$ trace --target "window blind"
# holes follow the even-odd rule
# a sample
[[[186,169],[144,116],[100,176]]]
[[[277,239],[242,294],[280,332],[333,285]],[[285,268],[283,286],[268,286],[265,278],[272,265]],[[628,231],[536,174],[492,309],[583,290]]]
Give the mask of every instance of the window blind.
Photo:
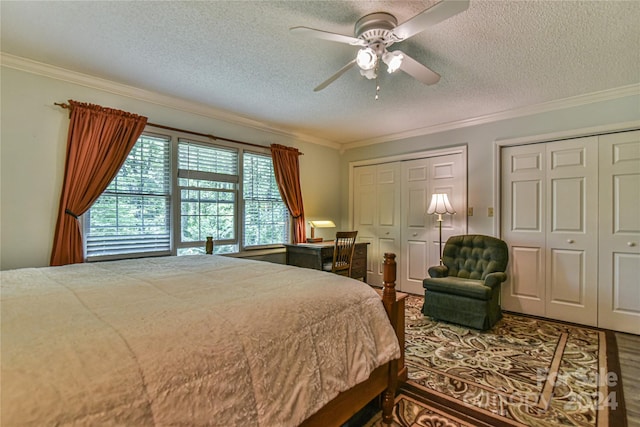
[[[136,253],[171,253],[170,236],[170,142],[168,138],[146,135],[142,135],[134,146],[118,174],[84,217],[86,254],[88,258],[102,256]]]
[[[238,150],[224,147],[198,144],[187,140],[180,140],[178,146],[178,183],[180,190],[180,229],[178,246],[183,245],[188,245],[198,242],[204,242],[207,236],[212,236],[217,244],[223,243],[227,244],[229,249],[237,252],[237,191],[239,180]]]
[[[280,244],[288,242],[289,220],[288,210],[282,200],[275,178],[271,156],[248,152],[245,152],[243,158],[243,184],[244,218],[243,247],[268,246]]]

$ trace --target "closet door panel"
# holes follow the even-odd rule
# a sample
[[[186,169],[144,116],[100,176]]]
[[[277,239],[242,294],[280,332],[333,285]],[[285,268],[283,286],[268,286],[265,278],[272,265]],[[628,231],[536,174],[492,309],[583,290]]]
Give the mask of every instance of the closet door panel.
[[[395,189],[385,186],[379,193],[379,199],[378,197],[379,205],[378,222],[379,226],[384,227],[394,227],[397,222],[396,214],[396,210],[393,204],[396,195],[395,193]]]
[[[432,194],[439,193],[447,194],[451,204],[456,213],[452,215],[442,215],[442,247],[450,237],[456,235],[466,234],[466,219],[467,206],[466,183],[466,166],[461,153],[431,158],[429,168],[429,180],[428,205]],[[427,261],[428,266],[438,265],[440,261],[440,253],[439,228],[436,215],[427,215],[427,221],[430,222],[431,245]]]
[[[519,312],[533,314],[523,310],[527,309],[531,310],[531,306],[537,307],[544,299],[544,286],[539,285],[544,283],[545,278],[544,269],[544,263],[545,257],[542,248],[511,245],[511,251],[508,288],[503,286],[503,300],[507,299],[510,303],[508,307],[503,307],[506,309]],[[543,306],[537,314],[544,315]],[[508,293],[504,293],[505,289]]]
[[[600,327],[636,334],[640,334],[640,131],[604,135],[600,139],[600,198],[599,209],[600,219],[599,240],[600,244],[598,322]]]
[[[558,249],[550,250],[550,299],[551,303],[580,307],[584,306],[586,297],[585,270],[585,252],[581,251]]]
[[[353,218],[353,228],[358,231],[357,241],[362,242],[367,242],[367,283],[377,286],[382,286],[382,269],[383,253],[388,252],[398,253],[398,244],[400,232],[399,206],[400,200],[400,188],[399,163],[385,164],[354,167]]]
[[[546,245],[547,254],[546,295],[546,311],[548,316],[560,320],[595,326],[597,322],[597,268],[598,248],[597,231],[598,188],[597,184],[598,164],[598,137],[588,137],[550,143],[546,143],[547,163],[546,185],[548,197]]]
[[[509,207],[512,221],[512,231],[525,233],[529,232],[534,233],[540,233],[544,231],[542,225],[543,216],[542,215],[542,179],[514,181],[511,186],[511,194],[512,202]]]
[[[426,211],[430,200],[429,185],[429,165],[431,161],[427,158],[402,162],[402,189],[403,221],[401,237],[402,246],[399,261],[400,276],[399,287],[402,291],[418,294],[423,294],[422,280],[427,276],[428,260],[429,230],[430,222]]]
[[[367,260],[366,267],[367,276],[369,276],[369,273],[373,273],[375,268],[374,263],[375,262],[374,257],[374,253],[373,249],[376,244],[376,238],[369,236],[363,237],[359,237],[360,233],[359,231],[357,240],[364,243],[368,243],[367,248]]]
[[[367,242],[367,280],[370,284],[369,277],[373,277],[376,269],[375,260],[378,252],[377,239],[377,229],[376,222],[377,212],[376,208],[377,204],[376,183],[377,175],[375,166],[363,166],[354,168],[353,218],[354,229],[358,231],[357,240],[361,242]]]
[[[613,206],[614,232],[617,234],[628,234],[632,235],[637,234],[640,229],[640,211],[638,199],[633,197],[634,193],[638,196],[640,185],[640,173],[635,173],[623,174],[613,176],[613,197],[614,201]]]
[[[373,283],[377,285],[382,285],[383,279],[383,258],[384,254],[389,252],[398,254],[400,246],[400,216],[401,182],[400,165],[398,162],[377,165],[377,202],[376,211],[378,212],[377,223],[378,251],[374,260],[375,266],[375,274],[373,278]]]
[[[408,262],[407,271],[407,280],[415,283],[418,285],[417,292],[414,289],[413,293],[418,293],[419,294],[423,292],[422,286],[422,282],[425,277],[425,265],[424,261],[427,257],[428,249],[426,242],[416,241],[410,241],[407,245],[407,251],[408,255],[407,258]]]
[[[612,308],[615,313],[637,317],[640,313],[640,286],[630,286],[628,285],[638,281],[640,276],[640,256],[637,254],[620,252],[614,255],[613,264],[613,275],[612,279],[613,289],[613,301]],[[628,332],[637,333],[637,328],[629,329]],[[636,320],[631,323],[637,325],[640,320]]]
[[[501,237],[508,243],[510,251],[506,283],[502,285],[501,304],[505,310],[542,316],[546,315],[545,308],[545,275],[546,270],[545,235],[545,208],[546,204],[545,191],[545,149],[543,145],[529,145],[525,146],[504,147],[501,153],[502,183],[502,208],[503,216]]]
[[[381,237],[378,240],[379,253],[377,255],[377,259],[373,262],[375,262],[376,274],[375,285],[382,285],[383,269],[383,257],[385,253],[397,253],[397,239]]]

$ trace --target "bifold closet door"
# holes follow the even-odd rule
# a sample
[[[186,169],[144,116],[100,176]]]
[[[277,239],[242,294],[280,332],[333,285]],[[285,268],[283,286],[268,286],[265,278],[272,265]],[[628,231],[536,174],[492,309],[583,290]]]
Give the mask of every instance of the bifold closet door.
[[[400,226],[400,164],[396,162],[383,164],[358,167],[354,168],[354,230],[358,230],[358,241],[370,243],[367,247],[367,283],[377,286],[382,286],[383,258],[384,253],[388,252],[399,254]]]
[[[598,150],[597,136],[542,144],[506,147],[502,151],[502,173],[503,211],[502,235],[510,247],[509,278],[502,291],[502,307],[508,310],[590,325],[597,324],[597,256]]]
[[[546,149],[542,143],[529,145],[504,147],[501,152],[502,190],[502,237],[508,244],[510,249],[507,282],[502,286],[501,303],[503,309],[516,312],[542,316],[546,315],[546,285],[546,257],[545,253],[546,233],[545,219],[546,205],[546,169],[545,165]]]
[[[436,216],[425,214],[433,192],[447,193],[457,214],[443,216],[443,244],[450,235],[466,233],[466,157],[463,151],[454,153],[354,167],[353,176],[353,228],[358,231],[358,241],[368,243],[367,282],[375,286],[382,286],[383,253],[390,252],[397,254],[398,272],[396,283],[398,291],[423,294],[422,280],[426,277],[429,266],[438,264],[439,258],[438,230]]]
[[[425,292],[421,282],[428,276],[428,267],[439,264],[439,230],[435,215],[425,214],[433,193],[446,193],[453,208],[458,212],[454,215],[443,215],[442,232],[442,246],[451,235],[464,234],[466,227],[466,166],[461,153],[446,155],[405,161],[401,162],[402,171],[401,248],[399,263],[398,288],[402,291],[421,295]]]
[[[600,157],[599,190],[600,194],[599,211],[600,220],[599,237],[600,242],[598,326],[619,331],[640,334],[640,131],[634,131],[600,136]]]
[[[547,165],[546,184],[547,188],[546,239],[546,315],[551,318],[593,326],[597,326],[598,262],[598,139],[596,136],[549,143],[546,144]]]

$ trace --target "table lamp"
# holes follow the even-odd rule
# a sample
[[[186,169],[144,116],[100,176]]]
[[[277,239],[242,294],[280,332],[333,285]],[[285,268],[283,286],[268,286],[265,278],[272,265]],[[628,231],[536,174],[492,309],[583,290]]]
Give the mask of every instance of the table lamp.
[[[336,227],[333,221],[327,220],[320,220],[316,221],[309,221],[311,228],[311,237],[307,239],[307,243],[315,243],[322,242],[324,238],[316,238],[314,232],[315,228],[334,228]]]

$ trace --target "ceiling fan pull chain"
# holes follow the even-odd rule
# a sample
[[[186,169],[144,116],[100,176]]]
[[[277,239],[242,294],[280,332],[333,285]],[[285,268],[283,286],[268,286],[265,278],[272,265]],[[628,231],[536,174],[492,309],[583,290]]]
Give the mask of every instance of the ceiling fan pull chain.
[[[380,87],[378,79],[378,75],[376,72],[376,92],[374,100],[375,98],[376,102],[379,98],[379,93]]]

